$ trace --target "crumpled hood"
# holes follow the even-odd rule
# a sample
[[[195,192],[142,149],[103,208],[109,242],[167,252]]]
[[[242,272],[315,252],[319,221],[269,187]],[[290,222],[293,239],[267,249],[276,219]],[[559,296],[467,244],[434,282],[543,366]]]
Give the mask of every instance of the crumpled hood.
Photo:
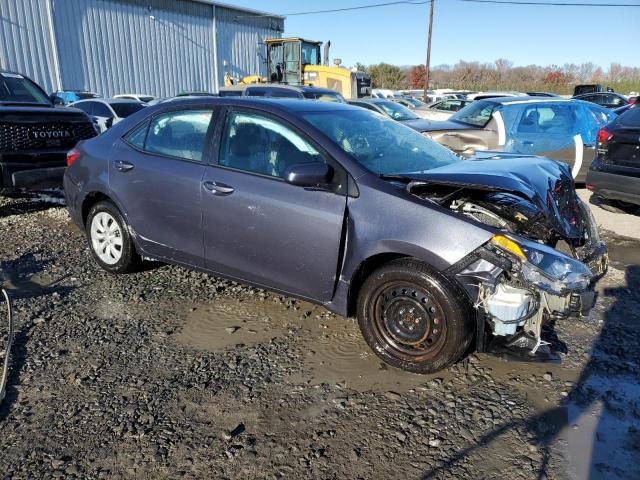
[[[569,239],[581,238],[586,220],[582,212],[568,165],[544,157],[507,154],[500,152],[482,152],[471,159],[423,172],[403,174],[418,182],[465,187],[481,190],[507,192],[524,196],[540,209],[552,228],[562,236]]]
[[[434,122],[424,119],[413,119],[411,120],[407,120],[400,122],[404,125],[408,126],[413,129],[419,132],[430,131],[431,127]]]

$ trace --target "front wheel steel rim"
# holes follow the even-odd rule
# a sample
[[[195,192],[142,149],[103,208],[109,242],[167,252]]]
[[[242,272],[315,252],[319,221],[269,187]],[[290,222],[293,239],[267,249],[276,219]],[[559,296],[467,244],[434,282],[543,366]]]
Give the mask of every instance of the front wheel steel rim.
[[[120,225],[112,215],[106,212],[100,212],[93,217],[90,232],[92,246],[96,254],[105,264],[114,265],[121,259],[123,251],[123,246],[122,229]]]
[[[370,310],[373,317],[375,334],[380,342],[384,344],[384,348],[395,356],[408,361],[421,361],[435,358],[441,351],[446,340],[447,328],[447,323],[442,307],[427,290],[404,282],[390,282],[383,285],[376,290]]]

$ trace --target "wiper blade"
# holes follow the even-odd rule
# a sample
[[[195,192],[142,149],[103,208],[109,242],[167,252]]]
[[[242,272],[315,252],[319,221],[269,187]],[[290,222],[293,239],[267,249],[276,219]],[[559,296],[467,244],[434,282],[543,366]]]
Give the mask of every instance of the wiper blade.
[[[379,174],[378,177],[383,180],[387,180],[398,181],[404,183],[409,183],[414,180],[413,179],[402,175],[392,174]]]

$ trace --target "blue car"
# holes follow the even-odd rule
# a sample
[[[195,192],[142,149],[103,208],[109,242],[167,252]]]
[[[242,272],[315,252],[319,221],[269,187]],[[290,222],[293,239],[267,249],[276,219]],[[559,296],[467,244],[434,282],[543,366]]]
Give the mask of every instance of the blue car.
[[[583,182],[592,161],[596,155],[596,137],[599,129],[617,117],[616,113],[593,103],[572,99],[518,96],[494,98],[474,102],[454,114],[448,121],[436,122],[421,126],[420,131],[439,143],[464,156],[472,156],[475,152],[488,150],[527,155],[540,155],[567,163],[576,182]]]

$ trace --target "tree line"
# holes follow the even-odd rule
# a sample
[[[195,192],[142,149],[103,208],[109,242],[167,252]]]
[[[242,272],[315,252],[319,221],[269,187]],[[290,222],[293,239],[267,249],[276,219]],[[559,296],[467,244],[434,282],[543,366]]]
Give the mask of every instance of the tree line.
[[[536,65],[516,66],[509,60],[502,58],[490,63],[460,61],[454,65],[439,65],[431,68],[430,77],[430,88],[450,88],[458,90],[465,89],[479,91],[506,90],[521,91],[545,91],[560,94],[572,94],[575,84],[601,84],[613,88],[616,92],[625,93],[640,91],[640,67],[624,66],[618,63],[611,63],[606,70],[593,63],[540,66]],[[355,66],[360,70],[368,72],[371,76],[373,88],[400,89],[423,89],[426,70],[424,65],[400,67],[384,63],[366,66],[359,63]]]

